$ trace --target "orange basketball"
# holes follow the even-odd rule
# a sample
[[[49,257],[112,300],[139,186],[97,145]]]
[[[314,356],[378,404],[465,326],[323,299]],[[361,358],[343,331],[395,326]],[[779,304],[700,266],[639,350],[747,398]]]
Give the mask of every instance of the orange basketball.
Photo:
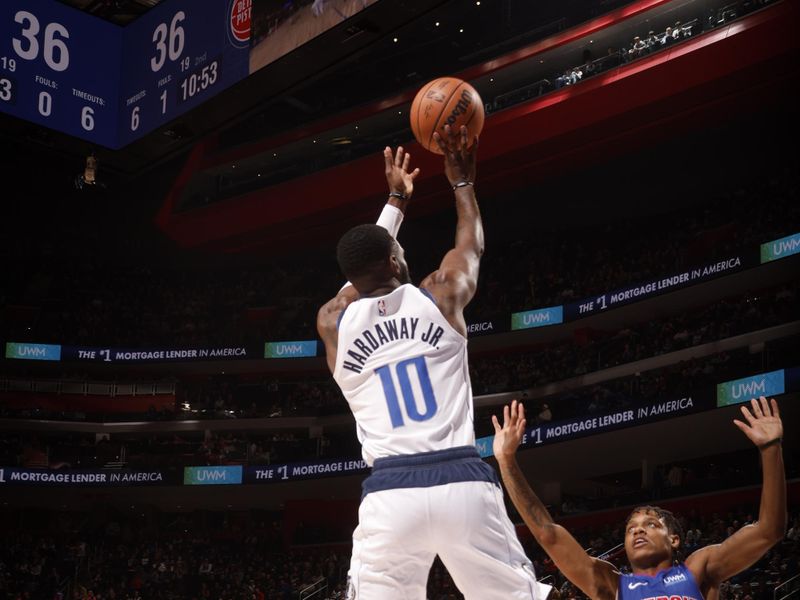
[[[418,142],[426,149],[437,154],[443,154],[432,136],[436,130],[443,136],[445,125],[449,125],[457,132],[463,124],[467,127],[470,143],[482,130],[484,122],[484,106],[478,93],[468,82],[452,77],[441,77],[431,81],[420,88],[411,105],[410,116],[411,129]]]

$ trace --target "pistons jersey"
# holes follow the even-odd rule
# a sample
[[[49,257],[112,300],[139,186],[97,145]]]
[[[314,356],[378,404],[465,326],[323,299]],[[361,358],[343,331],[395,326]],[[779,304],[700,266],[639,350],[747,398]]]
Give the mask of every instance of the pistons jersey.
[[[681,563],[669,569],[662,570],[654,576],[621,574],[620,576],[617,600],[703,600],[703,597],[691,573],[685,564]]]
[[[333,377],[341,389],[355,418],[364,460],[371,466],[376,458],[441,450],[475,444],[472,408],[472,397],[467,358],[467,341],[446,320],[427,291],[406,283],[385,296],[360,299],[351,303],[339,317],[337,354]]]

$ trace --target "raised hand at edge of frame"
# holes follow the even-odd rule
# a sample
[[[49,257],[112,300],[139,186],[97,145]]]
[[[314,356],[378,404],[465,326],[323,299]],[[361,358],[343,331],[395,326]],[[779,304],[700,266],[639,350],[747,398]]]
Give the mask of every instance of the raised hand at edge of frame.
[[[774,398],[768,400],[763,395],[757,400],[753,398],[750,402],[750,410],[745,404],[740,407],[746,423],[734,418],[733,423],[747,436],[754,445],[761,449],[781,441],[783,434],[783,427],[777,403]]]
[[[525,431],[526,423],[523,403],[515,399],[511,404],[503,407],[503,426],[501,427],[496,416],[492,414],[492,420],[495,431],[495,435],[493,443],[493,451],[496,458],[500,461],[513,457],[517,449],[520,444]]]

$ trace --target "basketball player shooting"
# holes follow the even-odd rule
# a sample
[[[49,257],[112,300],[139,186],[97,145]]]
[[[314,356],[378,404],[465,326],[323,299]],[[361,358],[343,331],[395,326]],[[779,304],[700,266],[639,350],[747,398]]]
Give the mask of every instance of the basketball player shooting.
[[[555,523],[546,508],[527,483],[516,461],[515,454],[525,430],[524,407],[515,400],[505,408],[502,428],[494,415],[495,438],[493,446],[503,479],[513,503],[536,539],[564,575],[590,598],[600,600],[638,600],[679,597],[690,600],[718,597],[720,583],[747,569],[784,537],[787,525],[785,476],[781,444],[783,428],[776,401],[762,397],[741,408],[744,420],[733,420],[735,424],[760,451],[763,475],[762,493],[758,521],[743,527],[721,543],[700,548],[681,562],[682,531],[679,523],[670,511],[651,506],[642,506],[633,510],[626,522],[624,545],[633,574],[622,574],[610,563],[590,556],[566,529]]]
[[[475,447],[472,398],[467,360],[466,325],[462,311],[475,294],[484,236],[475,190],[477,138],[470,146],[466,127],[456,133],[446,127],[444,136],[434,135],[444,155],[444,172],[454,192],[457,217],[455,244],[436,269],[417,287],[411,284],[403,249],[395,239],[399,224],[398,207],[390,207],[391,218],[381,217],[376,225],[358,225],[343,235],[337,246],[338,263],[349,284],[318,311],[317,327],[326,349],[328,365],[354,415],[363,457],[374,470],[364,482],[349,572],[348,598],[363,600],[425,600],[429,572],[437,553],[467,600],[535,599],[537,588],[532,565],[524,553],[506,512],[496,472],[480,458]],[[400,147],[393,158],[388,148],[383,152],[391,199],[407,201],[412,193],[416,171],[409,173],[409,160]]]

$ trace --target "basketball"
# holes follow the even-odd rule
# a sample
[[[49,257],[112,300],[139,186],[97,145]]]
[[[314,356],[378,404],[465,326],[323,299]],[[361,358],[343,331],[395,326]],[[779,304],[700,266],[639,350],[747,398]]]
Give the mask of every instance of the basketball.
[[[437,131],[444,136],[444,127],[448,124],[457,132],[463,124],[467,127],[470,144],[482,130],[485,116],[483,103],[477,91],[467,82],[453,77],[441,77],[431,81],[420,88],[411,105],[410,116],[411,129],[417,141],[426,149],[437,154],[443,154],[433,137],[433,133]]]

